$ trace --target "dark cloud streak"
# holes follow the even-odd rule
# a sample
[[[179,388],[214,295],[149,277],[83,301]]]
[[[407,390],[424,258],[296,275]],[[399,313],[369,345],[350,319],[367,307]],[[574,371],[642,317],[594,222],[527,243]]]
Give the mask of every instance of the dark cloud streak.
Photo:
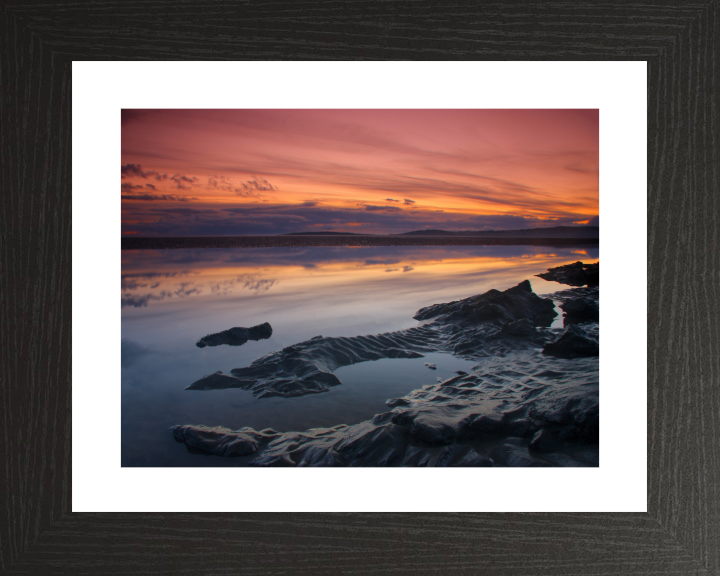
[[[364,210],[370,212],[402,212],[402,209],[398,207],[392,206],[367,205],[364,205]]]
[[[143,235],[160,236],[177,236],[179,231],[188,236],[261,235],[306,231],[321,231],[328,230],[376,233],[403,232],[430,228],[452,230],[519,229],[547,226],[571,225],[575,222],[591,219],[593,214],[566,214],[550,220],[513,215],[476,215],[447,212],[442,213],[417,210],[404,210],[395,206],[360,205],[356,208],[332,208],[320,206],[291,204],[280,205],[252,204],[241,207],[227,205],[198,208],[185,208],[171,207],[167,209],[149,206],[141,202],[127,204],[127,219],[135,222],[123,226],[124,231],[137,231]],[[350,227],[349,222],[359,226]]]
[[[128,201],[173,201],[178,202],[195,201],[199,199],[195,198],[187,197],[172,194],[168,195],[162,194],[121,194],[121,200]]]
[[[165,180],[168,178],[167,174],[161,174],[156,171],[143,171],[140,164],[131,164],[121,165],[121,178],[132,177],[137,177],[145,179],[152,177],[159,181]]]
[[[265,179],[255,176],[254,179],[245,181],[246,182],[241,183],[240,187],[235,189],[237,195],[247,197],[255,197],[259,196],[259,192],[276,191],[279,189]]]

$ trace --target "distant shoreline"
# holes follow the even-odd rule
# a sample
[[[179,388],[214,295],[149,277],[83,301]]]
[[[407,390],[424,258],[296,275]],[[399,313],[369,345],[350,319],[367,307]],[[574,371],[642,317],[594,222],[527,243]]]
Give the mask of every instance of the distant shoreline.
[[[480,245],[495,246],[506,245],[559,246],[567,247],[578,246],[599,246],[599,238],[482,237],[476,236],[370,235],[306,235],[193,237],[122,237],[121,242],[121,250],[193,249],[202,248],[245,248],[339,246],[355,247],[372,246],[462,246]]]

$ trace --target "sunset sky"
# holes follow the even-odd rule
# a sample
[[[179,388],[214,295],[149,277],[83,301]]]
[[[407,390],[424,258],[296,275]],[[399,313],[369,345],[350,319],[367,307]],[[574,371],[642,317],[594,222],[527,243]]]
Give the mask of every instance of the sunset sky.
[[[450,230],[516,229],[543,226],[598,224],[599,205],[598,178],[598,110],[122,110],[121,181],[123,235],[176,236],[274,234],[308,231],[335,231],[382,234],[434,228]]]

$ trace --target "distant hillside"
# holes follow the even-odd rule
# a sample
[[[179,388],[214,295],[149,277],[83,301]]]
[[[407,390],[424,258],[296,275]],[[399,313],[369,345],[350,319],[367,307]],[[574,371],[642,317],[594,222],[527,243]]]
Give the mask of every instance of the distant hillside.
[[[282,236],[301,236],[305,235],[316,236],[341,236],[339,235],[348,236],[358,236],[362,234],[344,232],[324,231],[319,231],[317,232],[303,232],[287,233]]]
[[[599,238],[599,227],[595,226],[558,226],[554,227],[535,228],[516,230],[486,231],[451,231],[431,229],[407,232],[399,235],[414,236],[465,236],[489,238]]]
[[[384,235],[329,231],[301,232],[286,233],[280,236],[405,236],[465,237],[494,238],[551,238],[560,239],[599,238],[599,226],[557,226],[553,227],[534,228],[514,230],[479,231],[475,230],[453,231],[434,229],[419,230],[396,234],[388,234]]]

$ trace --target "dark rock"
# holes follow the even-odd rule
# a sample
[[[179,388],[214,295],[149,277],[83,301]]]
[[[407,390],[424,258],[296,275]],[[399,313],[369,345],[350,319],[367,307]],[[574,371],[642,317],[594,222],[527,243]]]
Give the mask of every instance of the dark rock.
[[[191,384],[187,389],[196,390],[236,387],[250,390],[258,398],[277,396],[292,397],[324,392],[342,383],[332,372],[340,367],[383,358],[422,358],[423,354],[417,350],[433,350],[422,342],[435,333],[428,328],[419,327],[393,333],[349,338],[316,337],[254,360],[248,367],[231,369],[231,375],[207,376]]]
[[[370,462],[378,462],[381,467],[396,464],[408,443],[408,437],[407,430],[392,424],[388,424],[377,426],[367,426],[362,422],[352,428],[347,428],[338,432],[336,436],[336,441],[333,447],[344,459],[356,462],[361,465],[366,465]]]
[[[253,462],[253,465],[260,467],[294,467],[298,465],[287,455],[283,454],[270,459],[257,460]]]
[[[548,465],[543,461],[539,461],[530,454],[527,447],[515,445],[509,442],[489,450],[488,455],[497,465],[516,467],[535,467]]]
[[[599,348],[598,343],[595,339],[588,337],[587,333],[581,328],[573,324],[568,327],[560,338],[554,342],[547,344],[543,349],[542,353],[547,355],[569,359],[599,355]]]
[[[252,435],[241,431],[234,431],[221,427],[191,426],[173,426],[171,429],[175,438],[187,444],[192,447],[218,455],[227,457],[248,455],[254,453],[260,445],[256,437],[258,433]]]
[[[501,329],[500,334],[502,336],[509,336],[523,338],[534,337],[540,335],[536,328],[530,320],[525,318],[504,325]]]
[[[579,261],[575,263],[549,269],[548,272],[539,274],[537,276],[546,280],[560,283],[572,286],[599,286],[599,262],[594,264],[586,264]]]
[[[556,436],[550,431],[546,429],[541,429],[536,432],[529,445],[531,449],[549,452],[555,451],[560,447],[560,443]]]
[[[256,397],[293,396],[322,392],[342,382],[332,373],[339,367],[381,358],[421,358],[424,352],[445,351],[483,359],[469,374],[458,370],[458,375],[386,402],[391,410],[357,424],[282,433],[271,430],[209,428],[202,426],[177,426],[172,428],[174,437],[195,452],[225,456],[249,456],[247,464],[258,466],[478,466],[593,465],[594,459],[577,460],[568,447],[579,447],[583,455],[597,448],[599,424],[598,391],[598,356],[597,324],[587,324],[587,332],[572,323],[558,340],[547,345],[541,355],[538,343],[552,332],[544,328],[556,315],[553,301],[535,296],[528,281],[503,292],[493,290],[465,300],[426,307],[415,315],[432,322],[396,332],[348,338],[315,337],[259,358],[246,367],[234,369],[229,375],[218,372],[198,380],[189,389],[238,388],[250,389]],[[567,304],[566,312],[578,309],[587,312],[597,299],[597,288],[572,288],[552,297]],[[571,363],[555,358],[578,358]],[[590,300],[572,304],[571,300]]]
[[[319,446],[311,445],[303,452],[297,464],[298,467],[328,467],[339,466],[343,464],[342,458],[334,450],[326,450]]]
[[[386,400],[385,404],[390,407],[393,408],[399,406],[406,406],[411,405],[409,401],[402,398],[396,398],[394,399],[390,399]]]
[[[599,307],[597,301],[586,297],[570,298],[558,306],[565,312],[564,323],[565,326],[572,324],[586,322],[595,322],[599,321]]]
[[[482,347],[482,343],[476,341],[470,340],[461,342],[455,345],[452,350],[454,354],[473,353]]]
[[[418,320],[424,320],[444,316],[444,323],[451,323],[463,322],[473,324],[488,322],[500,325],[511,323],[521,319],[529,319],[534,326],[549,326],[557,315],[553,301],[541,298],[534,293],[529,281],[525,280],[518,285],[502,292],[493,289],[483,294],[471,297],[463,300],[440,304],[436,304],[419,310],[413,317]]]
[[[470,448],[463,456],[450,465],[456,467],[491,467],[495,465],[493,460],[487,456],[478,454],[473,448]]]
[[[333,373],[337,368],[361,362],[386,358],[422,358],[423,352],[444,351],[471,357],[492,353],[500,355],[535,344],[540,336],[535,325],[549,325],[557,314],[552,300],[539,298],[533,291],[528,280],[501,293],[495,290],[458,302],[436,305],[420,311],[416,317],[429,318],[441,314],[434,322],[395,332],[353,337],[327,337],[317,336],[257,359],[248,366],[231,370],[231,375],[207,376],[190,385],[187,389],[196,390],[236,387],[251,390],[255,397],[264,398],[274,396],[291,397],[324,392],[342,383]],[[218,335],[211,335],[202,340],[207,341]],[[428,369],[435,370],[437,366],[428,364]]]
[[[224,389],[238,387],[238,379],[232,376],[224,374],[221,372],[215,372],[217,373],[205,376],[194,383],[185,389],[192,390],[203,390]]]
[[[241,327],[236,327],[217,333],[208,335],[200,339],[196,344],[197,347],[225,345],[238,346],[245,344],[248,340],[252,340],[256,341],[270,338],[272,334],[272,328],[270,324],[266,322],[249,328]]]
[[[174,436],[195,452],[225,456],[251,454],[247,464],[257,466],[498,466],[597,465],[597,458],[588,458],[597,448],[599,426],[598,363],[596,358],[579,359],[572,363],[561,361],[532,349],[513,357],[488,359],[466,375],[413,391],[404,397],[387,401],[393,409],[357,424],[282,433],[268,428],[259,432],[251,428],[236,430],[198,426],[173,427]],[[578,459],[575,454],[586,455]]]
[[[441,417],[438,417],[432,414],[424,413],[414,418],[410,426],[410,436],[412,441],[427,444],[447,444],[455,437],[455,429]]]
[[[385,351],[383,356],[380,356],[380,358],[385,357],[394,359],[399,358],[411,359],[420,358],[424,357],[423,354],[410,350],[402,350],[390,348]]]
[[[494,434],[503,429],[503,416],[500,414],[492,414],[480,415],[472,415],[466,419],[464,429],[465,435],[475,437],[479,435]]]

